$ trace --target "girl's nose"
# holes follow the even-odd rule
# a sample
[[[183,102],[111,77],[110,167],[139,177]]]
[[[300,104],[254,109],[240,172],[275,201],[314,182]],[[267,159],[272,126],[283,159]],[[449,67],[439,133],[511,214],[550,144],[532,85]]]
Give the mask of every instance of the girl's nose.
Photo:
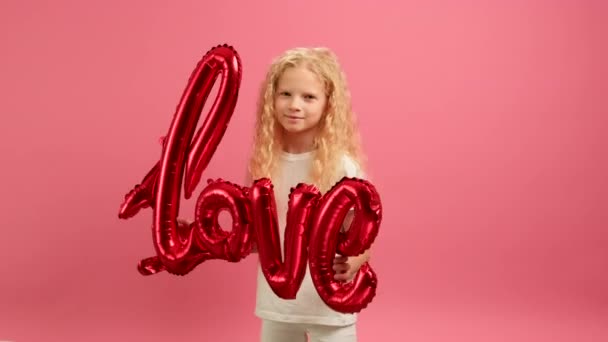
[[[301,105],[300,102],[297,97],[293,97],[290,102],[289,105],[289,109],[294,111],[298,111],[301,109]]]

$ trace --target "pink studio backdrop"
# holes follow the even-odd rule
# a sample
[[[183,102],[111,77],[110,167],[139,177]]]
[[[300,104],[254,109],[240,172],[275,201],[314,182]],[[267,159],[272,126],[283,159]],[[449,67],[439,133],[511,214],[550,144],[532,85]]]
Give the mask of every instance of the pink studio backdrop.
[[[166,132],[189,75],[202,54],[216,44],[231,43],[241,55],[245,70],[237,108],[225,137],[204,176],[242,182],[251,140],[256,92],[271,58],[289,47],[327,45],[339,55],[349,79],[373,182],[383,197],[384,219],[371,263],[379,275],[378,296],[360,315],[360,341],[608,341],[608,236],[606,132],[608,111],[606,78],[608,6],[602,1],[328,1],[98,1],[4,1],[0,3],[2,140],[0,274],[0,341],[257,341],[260,321],[253,316],[256,263],[254,255],[235,265],[220,261],[205,262],[184,278],[164,273],[145,278],[135,270],[139,259],[153,255],[150,209],[127,221],[116,218],[123,197],[161,156],[158,138]],[[193,199],[181,207],[181,217],[193,217]]]

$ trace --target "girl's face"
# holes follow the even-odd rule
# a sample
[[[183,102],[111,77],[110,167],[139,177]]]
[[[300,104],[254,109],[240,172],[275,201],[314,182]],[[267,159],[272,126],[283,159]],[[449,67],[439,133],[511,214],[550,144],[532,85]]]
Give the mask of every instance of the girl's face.
[[[278,79],[277,87],[274,99],[275,116],[287,135],[298,135],[296,136],[309,135],[313,138],[316,133],[316,128],[322,117],[325,111],[327,100],[324,85],[316,75],[304,66],[287,68]]]

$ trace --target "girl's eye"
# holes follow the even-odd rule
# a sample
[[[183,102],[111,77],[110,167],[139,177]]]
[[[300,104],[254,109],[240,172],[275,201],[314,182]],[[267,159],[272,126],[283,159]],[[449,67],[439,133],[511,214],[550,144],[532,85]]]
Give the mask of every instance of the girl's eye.
[[[317,98],[313,95],[305,95],[305,98],[311,100]]]
[[[279,93],[281,94],[279,95],[284,96],[288,96],[292,95],[288,92],[284,91]]]

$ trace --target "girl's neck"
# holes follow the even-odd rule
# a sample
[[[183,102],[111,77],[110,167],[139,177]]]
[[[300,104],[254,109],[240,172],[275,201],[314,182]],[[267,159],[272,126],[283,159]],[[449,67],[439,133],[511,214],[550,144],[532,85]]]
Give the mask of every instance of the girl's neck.
[[[282,139],[283,151],[294,154],[304,153],[312,151],[315,149],[315,137],[317,133],[316,127],[302,132],[294,132],[290,133],[283,130],[282,133],[283,138]]]
[[[315,149],[314,144],[314,136],[310,134],[284,134],[283,139],[283,150],[288,153],[295,154],[299,154],[313,151]]]

